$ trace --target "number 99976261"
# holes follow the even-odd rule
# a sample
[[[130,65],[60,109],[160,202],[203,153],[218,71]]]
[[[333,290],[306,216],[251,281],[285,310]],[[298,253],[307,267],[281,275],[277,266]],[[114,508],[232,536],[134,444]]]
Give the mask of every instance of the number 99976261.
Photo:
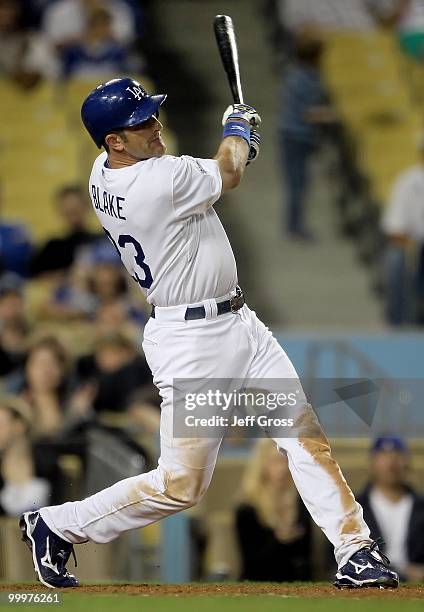
[[[16,593],[4,593],[0,594],[0,604],[58,604],[62,603],[61,593],[33,593],[18,592]]]

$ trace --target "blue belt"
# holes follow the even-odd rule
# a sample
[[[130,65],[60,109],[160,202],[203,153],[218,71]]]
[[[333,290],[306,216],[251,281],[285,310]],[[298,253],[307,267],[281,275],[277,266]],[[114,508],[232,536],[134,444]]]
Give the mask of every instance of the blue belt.
[[[222,302],[217,303],[217,316],[231,312],[235,313],[242,308],[245,303],[244,295],[240,287],[236,287],[236,295],[230,299]],[[187,307],[185,315],[185,320],[191,320],[204,319],[206,316],[206,312],[204,306],[200,306],[198,307]],[[155,306],[152,306],[151,317],[155,319]]]

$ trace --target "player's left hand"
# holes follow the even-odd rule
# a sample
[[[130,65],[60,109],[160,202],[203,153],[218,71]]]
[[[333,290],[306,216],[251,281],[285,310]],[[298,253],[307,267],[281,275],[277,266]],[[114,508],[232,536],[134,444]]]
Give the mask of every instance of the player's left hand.
[[[246,166],[255,161],[256,161],[260,151],[261,136],[258,130],[252,128],[250,135],[250,147],[247,161]]]
[[[261,118],[256,109],[250,105],[244,104],[232,104],[225,110],[223,115],[222,122],[223,126],[229,120],[243,120],[250,124],[253,127],[258,127],[261,122]]]

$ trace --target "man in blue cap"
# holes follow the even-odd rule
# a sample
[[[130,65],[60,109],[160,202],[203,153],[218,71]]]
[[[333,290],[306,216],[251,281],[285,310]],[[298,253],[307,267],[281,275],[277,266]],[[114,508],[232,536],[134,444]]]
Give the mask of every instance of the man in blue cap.
[[[379,546],[390,558],[394,567],[404,580],[419,581],[424,580],[424,499],[415,492],[407,483],[407,475],[409,468],[409,451],[404,441],[396,436],[385,435],[376,439],[371,448],[370,466],[371,480],[358,500],[363,507],[364,517],[369,527],[373,539],[383,538],[386,547]]]

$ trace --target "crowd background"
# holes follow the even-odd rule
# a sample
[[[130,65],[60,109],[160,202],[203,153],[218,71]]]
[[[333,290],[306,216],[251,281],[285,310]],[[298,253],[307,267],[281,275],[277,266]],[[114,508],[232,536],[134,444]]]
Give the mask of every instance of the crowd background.
[[[420,327],[424,321],[424,107],[424,3],[419,0],[271,0],[224,3],[216,1],[172,0],[0,0],[0,387],[0,579],[29,579],[32,575],[24,546],[18,555],[16,516],[25,510],[81,497],[141,469],[148,469],[157,461],[160,402],[141,348],[142,331],[151,311],[138,287],[126,273],[113,246],[98,229],[85,185],[96,150],[81,127],[79,112],[82,100],[97,83],[127,73],[138,77],[149,90],[170,93],[164,112],[168,152],[211,156],[219,141],[220,117],[229,94],[217,55],[211,57],[211,15],[228,11],[236,22],[247,89],[255,93],[264,122],[264,143],[260,159],[236,195],[226,196],[221,213],[235,248],[241,281],[250,302],[277,333],[300,331],[304,336],[300,342],[288,336],[288,352],[302,376],[317,376],[303,348],[319,330],[325,343],[335,331],[383,331],[386,339],[365,375],[386,369],[395,380],[405,375],[405,359],[415,363],[407,372],[421,379],[424,347]],[[309,518],[293,486],[284,457],[267,440],[245,442],[226,442],[211,489],[199,508],[104,547],[82,547],[81,579],[186,579],[207,578],[280,581],[328,578],[335,568],[329,550]],[[360,498],[374,536],[386,540],[386,549],[405,580],[424,580],[424,508],[422,484],[424,449],[419,433],[405,441],[393,431],[370,431],[367,439],[334,439],[335,453]],[[398,344],[392,328],[407,330],[409,343]],[[183,561],[176,569],[171,553],[177,541]],[[336,361],[346,357],[338,344]],[[254,36],[249,15],[257,17]]]

